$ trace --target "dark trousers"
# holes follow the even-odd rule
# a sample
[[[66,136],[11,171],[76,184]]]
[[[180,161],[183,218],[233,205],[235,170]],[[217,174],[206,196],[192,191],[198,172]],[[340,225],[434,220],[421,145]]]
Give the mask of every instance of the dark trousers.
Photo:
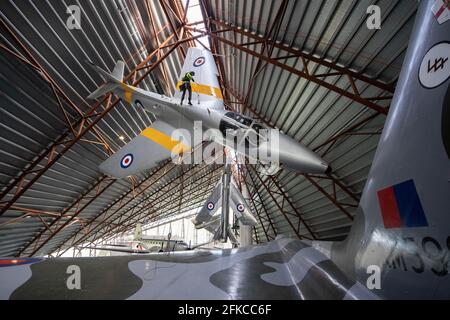
[[[182,89],[182,94],[181,103],[183,103],[185,96],[186,91],[190,92],[189,93],[188,99],[189,103],[191,103],[192,93],[192,88],[190,83],[187,82],[183,84]]]

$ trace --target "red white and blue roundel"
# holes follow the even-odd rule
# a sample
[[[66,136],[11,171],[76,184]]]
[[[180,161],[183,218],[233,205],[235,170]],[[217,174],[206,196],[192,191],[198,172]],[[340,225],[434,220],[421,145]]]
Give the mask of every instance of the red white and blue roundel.
[[[120,166],[125,169],[129,167],[132,163],[134,159],[133,155],[131,154],[127,154],[121,159]]]
[[[193,65],[194,67],[198,67],[202,66],[205,62],[205,57],[199,57],[194,61]]]
[[[213,202],[208,202],[207,207],[207,208],[209,211],[213,210],[215,206]]]
[[[237,206],[237,210],[242,213],[243,211],[244,213],[245,208],[243,204],[238,204]]]

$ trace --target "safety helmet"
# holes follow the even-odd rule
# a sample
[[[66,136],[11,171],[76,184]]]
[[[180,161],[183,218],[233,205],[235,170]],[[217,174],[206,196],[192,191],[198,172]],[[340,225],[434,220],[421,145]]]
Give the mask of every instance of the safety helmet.
[[[192,71],[189,73],[193,76],[195,76],[195,72],[193,71]]]

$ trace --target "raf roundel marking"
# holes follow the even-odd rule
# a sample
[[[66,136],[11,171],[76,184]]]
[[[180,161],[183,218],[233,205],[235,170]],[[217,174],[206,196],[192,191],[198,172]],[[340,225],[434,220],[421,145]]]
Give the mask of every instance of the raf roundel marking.
[[[207,209],[211,211],[212,210],[214,209],[214,203],[210,202],[207,204]]]
[[[194,61],[193,65],[194,67],[198,67],[202,66],[205,62],[205,57],[199,57]]]
[[[131,154],[127,154],[121,159],[120,166],[125,169],[129,167],[132,163],[134,159],[133,155]]]
[[[244,210],[245,209],[243,204],[238,204],[237,207],[237,209],[239,212],[243,212]]]
[[[422,86],[426,88],[431,89],[438,87],[450,78],[450,42],[442,42],[433,46],[427,53],[424,57],[421,63],[419,70],[419,79]]]

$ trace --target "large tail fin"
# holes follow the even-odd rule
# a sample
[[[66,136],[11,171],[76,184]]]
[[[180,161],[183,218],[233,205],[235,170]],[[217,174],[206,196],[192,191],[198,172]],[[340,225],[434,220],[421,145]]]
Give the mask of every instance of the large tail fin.
[[[351,273],[355,273],[361,281],[366,281],[369,267],[376,266],[382,270],[380,295],[387,298],[411,298],[415,299],[450,298],[450,278],[447,273],[450,260],[450,163],[446,145],[450,125],[445,117],[450,107],[450,22],[440,21],[432,12],[442,9],[442,14],[449,11],[441,1],[426,0],[420,2],[415,25],[391,106],[361,200],[357,215],[348,238],[342,243],[333,245],[331,254],[339,266]]]
[[[106,83],[93,92],[88,96],[88,99],[96,99],[108,93],[113,91],[120,86],[123,80],[124,70],[125,65],[123,61],[117,61],[112,73],[111,74],[102,69],[91,62],[87,61],[90,66],[94,70],[103,77]]]
[[[193,95],[192,100],[193,103],[210,102],[218,106],[223,107],[223,98],[218,79],[218,73],[214,59],[214,58],[211,52],[207,50],[198,48],[189,48],[182,68],[180,77],[177,83],[175,93],[175,98],[181,98],[181,94],[179,90],[182,83],[181,80],[184,75],[189,72],[195,72],[194,81],[192,84]]]

